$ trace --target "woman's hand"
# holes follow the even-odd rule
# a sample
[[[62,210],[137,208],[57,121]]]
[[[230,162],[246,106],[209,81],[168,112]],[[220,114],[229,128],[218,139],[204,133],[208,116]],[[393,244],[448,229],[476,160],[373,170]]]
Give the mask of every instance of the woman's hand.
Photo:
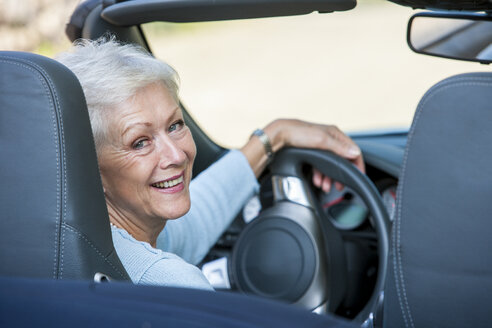
[[[362,155],[359,147],[337,127],[332,125],[327,125],[315,124],[293,119],[280,119],[272,122],[263,129],[270,139],[274,153],[284,147],[291,147],[308,148],[333,151],[332,152],[351,161],[363,172],[365,171]],[[255,174],[259,176],[266,165],[267,159],[264,148],[258,138],[251,138],[248,142],[241,150],[247,158]],[[332,183],[330,178],[322,175],[318,170],[313,169],[313,184],[326,192],[330,190]],[[339,189],[342,186],[337,183]]]

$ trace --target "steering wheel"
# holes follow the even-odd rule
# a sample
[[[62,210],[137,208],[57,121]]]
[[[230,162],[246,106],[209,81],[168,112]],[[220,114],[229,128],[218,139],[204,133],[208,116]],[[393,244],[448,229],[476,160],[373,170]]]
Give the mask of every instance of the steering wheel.
[[[372,218],[378,241],[378,273],[374,289],[369,300],[354,320],[360,322],[366,320],[375,310],[378,299],[384,285],[388,253],[388,237],[389,217],[378,191],[369,178],[358,170],[353,164],[331,152],[310,149],[286,148],[278,152],[269,167],[272,174],[273,198],[273,206],[266,209],[242,231],[234,247],[230,269],[232,277],[240,291],[300,305],[311,310],[324,306],[325,310],[333,313],[344,299],[347,287],[347,262],[341,233],[327,217],[303,173],[303,168],[306,164],[316,168],[321,172],[355,191],[365,203]]]

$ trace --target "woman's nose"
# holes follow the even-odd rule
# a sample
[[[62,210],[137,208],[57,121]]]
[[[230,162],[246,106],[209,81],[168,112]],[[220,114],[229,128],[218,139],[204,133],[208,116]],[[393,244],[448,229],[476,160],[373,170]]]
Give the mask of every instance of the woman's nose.
[[[159,150],[160,160],[160,168],[164,169],[173,166],[181,166],[185,163],[187,158],[186,153],[182,147],[180,147],[180,144],[170,138],[163,138],[158,150]]]

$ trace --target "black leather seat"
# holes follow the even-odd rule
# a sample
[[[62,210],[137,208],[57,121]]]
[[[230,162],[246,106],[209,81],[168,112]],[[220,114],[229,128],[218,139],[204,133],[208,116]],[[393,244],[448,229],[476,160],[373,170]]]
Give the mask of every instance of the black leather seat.
[[[101,184],[89,120],[82,89],[72,72],[56,61],[34,54],[15,52],[0,52],[0,230],[2,234],[0,241],[0,276],[7,276],[61,279],[93,279],[96,272],[104,273],[117,280],[129,279],[113,247],[108,216]]]
[[[492,73],[474,73],[454,76],[439,83],[428,91],[418,106],[408,139],[397,197],[397,213],[393,228],[384,305],[384,327],[485,327],[491,325],[490,312],[492,300],[492,196]]]

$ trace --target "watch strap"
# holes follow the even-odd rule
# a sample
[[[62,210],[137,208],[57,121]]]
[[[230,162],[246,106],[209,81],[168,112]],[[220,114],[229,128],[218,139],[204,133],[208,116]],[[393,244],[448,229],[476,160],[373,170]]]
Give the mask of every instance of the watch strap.
[[[252,136],[254,136],[258,137],[261,142],[262,143],[269,162],[273,157],[273,150],[272,145],[270,139],[266,133],[261,129],[256,129],[252,134]]]

